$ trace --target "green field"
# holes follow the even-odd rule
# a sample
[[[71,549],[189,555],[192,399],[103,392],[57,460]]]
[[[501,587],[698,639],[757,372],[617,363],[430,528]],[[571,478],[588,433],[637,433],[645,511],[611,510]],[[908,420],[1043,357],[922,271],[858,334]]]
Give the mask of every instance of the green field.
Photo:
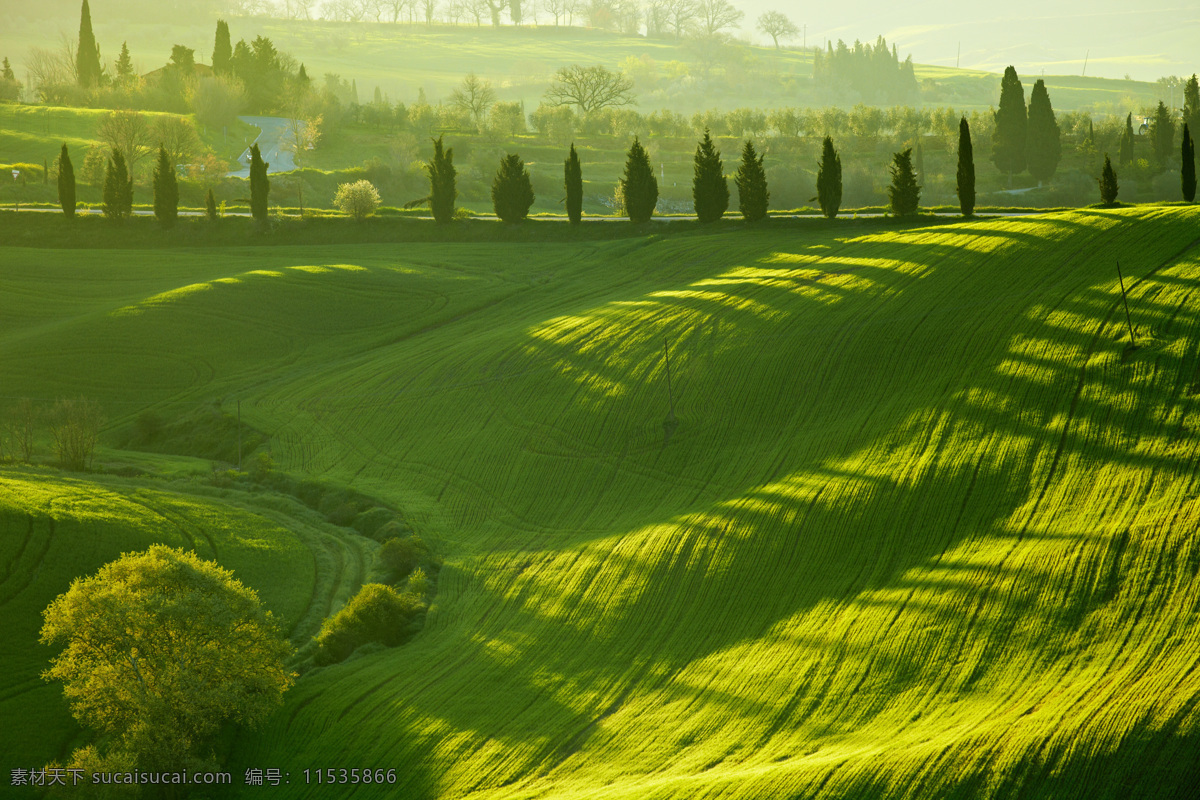
[[[291,772],[290,797],[384,797],[377,787],[302,786],[305,768],[396,768],[399,796],[416,798],[1193,797],[1200,732],[1200,564],[1196,415],[1200,408],[1200,210],[1155,206],[910,227],[882,221],[786,221],[755,229],[671,227],[648,235],[481,242],[112,250],[0,248],[0,357],[7,396],[86,395],[100,401],[110,419],[101,464],[157,463],[113,447],[145,408],[169,415],[203,403],[240,401],[247,423],[266,434],[280,471],[351,488],[397,507],[445,561],[425,629],[412,643],[303,676],[264,731],[241,734],[229,752],[232,773],[273,766]],[[279,498],[198,489],[198,479],[67,475],[16,466],[0,473],[5,582],[4,714],[49,720],[36,737],[7,730],[3,749],[34,763],[60,757],[79,738],[56,692],[35,678],[49,651],[34,642],[38,610],[74,576],[152,540],[188,544],[232,567],[291,626],[331,609],[370,568],[370,545],[328,529]],[[358,549],[361,567],[335,580],[330,549]],[[1138,348],[1130,347],[1114,260],[1123,267]],[[676,426],[669,429],[664,343],[670,354]]]

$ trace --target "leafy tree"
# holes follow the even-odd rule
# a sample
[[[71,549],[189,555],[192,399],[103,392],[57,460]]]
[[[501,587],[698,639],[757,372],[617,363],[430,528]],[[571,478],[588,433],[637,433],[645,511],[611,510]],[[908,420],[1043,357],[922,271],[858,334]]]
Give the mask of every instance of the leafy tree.
[[[1007,66],[1002,80],[1001,93],[998,109],[995,113],[995,130],[993,136],[993,162],[1000,171],[1008,174],[1010,186],[1014,174],[1023,171],[1026,165],[1027,133],[1027,115],[1023,87],[1013,66]]]
[[[976,197],[975,186],[975,171],[973,155],[973,148],[969,124],[964,115],[960,120],[957,178],[957,192],[960,202],[960,208],[963,216],[971,216],[974,210]]]
[[[431,181],[430,208],[436,222],[444,224],[453,220],[455,200],[457,195],[455,183],[456,172],[453,163],[453,148],[443,149],[442,137],[440,136],[434,142],[434,154],[426,166]]]
[[[67,145],[63,143],[59,158],[58,169],[58,194],[59,202],[64,214],[69,218],[74,217],[76,210],[76,184],[73,166],[69,156]]]
[[[1162,101],[1159,101],[1149,127],[1149,134],[1156,161],[1161,167],[1174,152],[1174,143],[1175,125],[1171,112]]]
[[[252,145],[250,149],[251,161],[249,171],[249,178],[251,194],[250,204],[252,217],[259,223],[266,223],[268,218],[268,208],[270,183],[267,172],[269,164],[262,159],[257,143]]]
[[[1099,182],[1099,186],[1101,199],[1101,203],[1106,206],[1113,206],[1116,202],[1119,188],[1116,174],[1113,168],[1108,154],[1106,152],[1102,172]]]
[[[1197,75],[1193,74],[1184,87],[1183,121],[1194,131],[1200,130],[1200,82],[1198,82]]]
[[[566,208],[568,219],[572,224],[579,224],[581,220],[583,193],[581,166],[573,142],[570,147],[568,159],[564,163],[564,174],[566,198]]]
[[[729,189],[724,175],[720,152],[716,149],[708,129],[706,129],[702,141],[698,144],[694,158],[693,196],[695,211],[701,223],[713,222],[721,218],[727,209],[729,201]]]
[[[522,159],[516,154],[509,154],[502,159],[491,188],[491,195],[496,216],[506,223],[519,223],[525,219],[534,200],[534,194],[529,174]]]
[[[1041,183],[1052,179],[1061,157],[1061,139],[1060,132],[1043,79],[1038,79],[1031,93],[1028,111],[1026,147],[1026,159],[1030,174]]]
[[[2,59],[2,66],[0,66],[0,102],[14,102],[19,101],[22,85],[16,78],[15,74],[7,57]]]
[[[81,8],[81,17],[78,42],[75,57],[76,78],[79,86],[87,88],[99,85],[102,75],[102,69],[99,48],[94,36],[88,0],[83,0]]]
[[[228,22],[219,19],[216,24],[215,42],[212,57],[212,70],[219,75],[229,75],[232,71],[232,64],[233,50]]]
[[[586,113],[610,107],[626,106],[634,103],[633,81],[620,72],[614,72],[601,65],[588,67],[573,65],[557,70],[552,86],[545,95],[548,105],[564,106],[577,105],[582,113]]]
[[[639,140],[636,136],[628,152],[623,176],[620,180],[620,189],[623,196],[628,217],[632,223],[643,223],[649,221],[657,204],[658,194],[658,187],[648,155]]]
[[[129,217],[132,212],[132,183],[124,156],[119,149],[113,149],[107,165],[103,189],[103,212],[106,217],[113,220],[123,220]]]
[[[1185,122],[1183,127],[1181,151],[1181,180],[1183,197],[1186,202],[1193,202],[1196,194],[1196,174],[1195,145],[1190,133],[1189,124]]]
[[[134,70],[129,50],[127,46],[127,42],[123,42],[119,56],[115,63],[116,77],[118,82],[122,84],[127,84],[131,82],[134,77]]]
[[[769,203],[769,194],[762,155],[757,154],[751,140],[745,140],[741,161],[735,176],[735,183],[738,189],[739,199],[739,210],[746,222],[756,222],[766,217]]]
[[[912,163],[912,148],[893,154],[893,163],[890,170],[892,178],[892,182],[888,189],[889,201],[892,214],[898,217],[909,216],[916,213],[919,203],[920,187],[917,182]]]
[[[1119,145],[1119,165],[1124,166],[1133,163],[1134,159],[1134,136],[1132,126],[1132,114],[1128,113],[1125,128],[1122,134]]]
[[[318,646],[315,658],[316,663],[323,665],[340,662],[346,658],[357,648],[368,643],[377,642],[389,647],[402,644],[412,632],[414,620],[423,608],[420,598],[414,594],[397,592],[393,587],[374,583],[363,585],[355,596],[335,615],[326,620],[315,640]]]
[[[363,179],[356,182],[339,184],[334,199],[334,205],[345,214],[352,217],[359,222],[373,214],[380,204],[380,196],[375,186],[367,180]]]
[[[468,114],[477,129],[482,127],[488,111],[496,100],[496,94],[489,81],[479,79],[474,72],[470,72],[463,80],[459,87],[453,90],[450,100],[453,106]]]
[[[782,37],[785,41],[793,38],[800,32],[797,27],[782,11],[770,10],[759,16],[756,29],[772,38],[776,49],[780,49],[779,41]]]
[[[213,190],[209,188],[206,195],[206,215],[209,221],[216,221],[218,218],[218,211]]]
[[[823,142],[822,156],[818,166],[817,182],[818,198],[824,216],[831,219],[837,216],[840,206],[842,195],[842,172],[840,156],[834,148],[831,136],[826,136]]]
[[[153,177],[154,193],[154,213],[161,225],[168,228],[173,226],[177,220],[178,214],[178,187],[174,167],[170,157],[165,147],[160,146],[159,154]]]
[[[41,643],[65,645],[42,677],[61,682],[76,719],[99,732],[110,751],[144,769],[161,770],[199,764],[222,724],[229,721],[252,725],[266,719],[295,679],[282,663],[291,650],[270,613],[262,609],[258,597],[219,565],[182,550],[154,544],[144,553],[128,553],[100,568],[95,575],[76,580],[44,610]]]

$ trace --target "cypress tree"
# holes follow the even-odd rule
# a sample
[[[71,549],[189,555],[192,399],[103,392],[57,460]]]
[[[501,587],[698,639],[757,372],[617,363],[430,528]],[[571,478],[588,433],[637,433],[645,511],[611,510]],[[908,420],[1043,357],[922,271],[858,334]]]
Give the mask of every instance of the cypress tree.
[[[893,163],[891,169],[892,183],[888,190],[889,200],[892,213],[897,217],[908,216],[916,213],[919,203],[920,187],[917,182],[912,163],[912,148],[893,154]]]
[[[73,217],[76,212],[76,185],[72,162],[71,162],[66,144],[64,143],[61,150],[58,167],[58,192],[59,202],[64,214],[69,218]]]
[[[116,74],[117,78],[120,83],[126,83],[130,81],[134,75],[134,71],[130,54],[127,46],[127,42],[123,42],[122,47],[116,65]]]
[[[1171,112],[1160,100],[1150,124],[1150,137],[1157,164],[1162,167],[1174,151],[1174,137],[1175,127]]]
[[[529,175],[523,162],[517,154],[509,154],[503,158],[492,185],[491,195],[495,212],[498,218],[507,223],[519,223],[525,219],[535,198]]]
[[[746,140],[743,149],[741,161],[735,179],[739,197],[739,210],[746,222],[756,222],[766,217],[769,203],[769,194],[762,155],[757,155],[751,140]]]
[[[178,189],[175,171],[165,148],[161,145],[158,160],[154,173],[154,209],[155,215],[163,227],[172,227],[178,218]]]
[[[716,149],[707,127],[702,141],[698,144],[694,158],[693,197],[696,214],[701,223],[709,223],[720,219],[728,208],[729,200],[729,188],[723,172],[723,166],[719,151]]]
[[[581,165],[574,147],[573,142],[570,147],[569,155],[564,164],[564,168],[566,199],[566,209],[569,222],[573,224],[579,224],[581,220],[583,195]]]
[[[1198,82],[1197,75],[1193,74],[1184,87],[1183,120],[1193,131],[1200,130],[1200,82]]]
[[[88,0],[83,0],[81,10],[81,17],[78,44],[76,54],[76,69],[78,85],[86,88],[98,85],[101,75],[101,63],[99,49],[94,36]]]
[[[1106,152],[1102,173],[1099,182],[1101,201],[1104,206],[1113,206],[1116,202],[1119,188],[1117,178],[1110,161],[1108,154]]]
[[[114,149],[107,165],[103,191],[103,212],[106,217],[115,220],[123,220],[131,214],[132,198],[132,182],[129,176],[124,156],[119,149]]]
[[[216,27],[214,50],[212,56],[212,66],[213,72],[222,75],[229,74],[231,70],[231,63],[233,52],[230,33],[228,25],[224,20],[217,20]]]
[[[250,206],[253,219],[260,223],[266,223],[268,219],[268,203],[270,184],[267,174],[268,164],[262,160],[258,144],[253,144],[250,149],[251,161],[249,173],[251,196]]]
[[[658,187],[648,155],[640,143],[636,136],[628,152],[624,173],[620,181],[620,186],[624,200],[627,214],[631,222],[642,223],[649,221],[654,211],[658,197]]]
[[[822,156],[818,166],[817,182],[818,198],[824,216],[831,219],[837,216],[840,206],[842,195],[842,173],[840,156],[834,148],[831,137],[826,135],[823,144]]]
[[[1134,159],[1134,136],[1132,128],[1132,116],[1130,112],[1127,116],[1125,131],[1123,131],[1119,147],[1119,165],[1124,166],[1132,163]]]
[[[1038,79],[1031,93],[1028,111],[1026,149],[1026,158],[1030,174],[1041,183],[1051,180],[1061,158],[1061,136],[1043,79]]]
[[[960,122],[957,176],[957,192],[960,202],[960,210],[965,217],[973,215],[976,200],[975,183],[975,170],[973,156],[973,148],[969,124],[964,115]]]
[[[1190,203],[1194,201],[1196,192],[1196,176],[1195,145],[1190,133],[1189,124],[1185,122],[1183,127],[1181,153],[1181,174],[1182,192],[1184,200]]]
[[[1026,165],[1027,116],[1023,88],[1014,67],[1010,65],[1006,69],[1002,80],[1001,93],[998,109],[995,113],[995,129],[993,137],[993,162],[1000,171],[1008,174],[1011,187],[1013,174],[1023,171]]]
[[[431,212],[436,222],[443,225],[452,221],[454,214],[454,206],[457,195],[455,181],[456,171],[453,165],[453,148],[443,149],[442,137],[440,135],[434,142],[434,153],[426,168],[429,173],[431,182],[430,203]]]
[[[207,190],[206,201],[206,216],[211,221],[216,221],[218,218],[218,213],[217,206],[212,189],[211,188]]]

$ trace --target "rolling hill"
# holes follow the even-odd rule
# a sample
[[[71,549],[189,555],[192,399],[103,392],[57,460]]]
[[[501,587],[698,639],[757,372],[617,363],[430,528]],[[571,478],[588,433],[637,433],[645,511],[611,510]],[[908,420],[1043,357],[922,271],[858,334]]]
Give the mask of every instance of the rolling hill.
[[[425,631],[410,644],[305,675],[265,730],[238,738],[231,769],[277,767],[289,773],[291,797],[326,797],[331,787],[303,782],[305,768],[396,768],[401,795],[415,798],[1194,797],[1200,726],[1200,559],[1196,424],[1200,362],[1200,211],[1164,206],[941,224],[804,220],[747,230],[737,226],[588,241],[116,250],[1,249],[0,356],[7,393],[42,398],[84,393],[105,405],[114,437],[147,407],[165,414],[200,403],[238,399],[284,471],[351,487],[399,507],[445,560]],[[230,532],[249,526],[291,559],[262,567],[230,550],[277,612],[295,620],[311,587],[282,574],[313,576],[304,529],[246,506],[218,526]],[[15,471],[5,495],[8,544],[32,517],[22,492],[69,496],[77,479]],[[96,477],[139,545],[160,522],[130,507],[150,479]],[[41,597],[28,596],[13,627],[28,638]],[[1114,261],[1123,268],[1137,345],[1131,348]],[[44,559],[61,582],[91,558]],[[666,349],[670,356],[675,424],[667,425]],[[380,787],[358,785],[338,796],[383,797]],[[22,650],[26,675],[39,654]]]

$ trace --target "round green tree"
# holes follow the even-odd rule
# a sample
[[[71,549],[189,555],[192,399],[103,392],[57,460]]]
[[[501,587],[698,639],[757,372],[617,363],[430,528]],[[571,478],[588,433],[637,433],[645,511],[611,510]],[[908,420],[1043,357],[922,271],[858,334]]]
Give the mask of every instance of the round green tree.
[[[508,154],[502,160],[492,185],[491,193],[495,214],[503,221],[509,223],[519,223],[525,219],[534,201],[534,194],[529,174],[522,159],[516,154]]]
[[[334,199],[334,205],[343,213],[360,221],[373,214],[380,204],[380,196],[375,186],[367,180],[363,179],[352,183],[339,184]]]
[[[229,571],[192,553],[156,544],[143,553],[128,553],[100,568],[95,575],[77,579],[44,610],[41,643],[65,646],[42,677],[61,682],[75,718],[98,733],[115,760],[131,760],[143,769],[178,769],[184,759],[202,763],[207,748],[224,722],[254,725],[276,708],[295,677],[282,663],[291,651],[269,612],[263,610],[255,592],[242,585]]]

